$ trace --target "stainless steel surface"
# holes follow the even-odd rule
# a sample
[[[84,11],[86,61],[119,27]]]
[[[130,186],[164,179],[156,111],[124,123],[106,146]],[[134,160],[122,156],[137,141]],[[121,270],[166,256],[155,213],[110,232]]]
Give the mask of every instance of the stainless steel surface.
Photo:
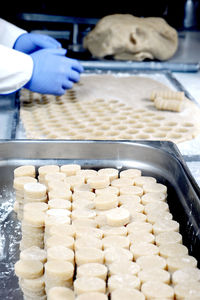
[[[190,254],[194,255],[199,261],[199,256],[200,234],[199,230],[200,216],[200,203],[199,201],[200,191],[182,158],[180,153],[175,145],[169,142],[139,142],[123,141],[119,142],[107,141],[10,141],[0,141],[0,173],[4,175],[0,179],[0,272],[1,276],[0,285],[0,298],[6,300],[21,300],[22,296],[18,286],[17,280],[14,275],[13,266],[19,256],[18,248],[20,239],[20,224],[16,219],[15,213],[12,211],[13,197],[12,183],[13,181],[13,169],[21,165],[32,164],[37,167],[42,165],[55,163],[60,165],[67,163],[77,163],[81,164],[82,168],[91,168],[96,169],[104,167],[114,167],[120,170],[128,168],[138,168],[142,170],[144,175],[148,175],[156,177],[159,182],[167,185],[168,189],[168,203],[173,216],[181,225],[181,232],[183,236],[184,243],[189,248]]]
[[[109,60],[105,60],[101,59],[103,60],[95,60],[83,61],[85,60],[80,61],[82,65],[86,68],[91,69],[95,67],[96,68],[103,68],[108,69],[108,68],[120,70],[118,69],[122,68],[120,69],[131,70],[145,70],[143,71],[150,70],[158,71],[169,70],[175,72],[197,72],[199,69],[199,63],[196,62],[192,63],[180,63],[168,61],[166,62],[151,61],[145,62],[140,62],[128,61],[126,62]]]
[[[85,66],[85,74],[102,74],[104,73],[113,74],[116,76],[137,76],[150,78],[164,84],[170,88],[175,90],[179,90],[184,91],[186,97],[190,99],[191,101],[196,102],[195,98],[193,98],[180,82],[175,78],[171,72],[167,71],[161,71],[143,70],[145,71],[139,70],[135,70],[131,68],[129,69],[126,68],[126,63],[121,63],[118,68],[112,62],[110,65],[105,63],[104,66],[100,65],[91,65],[91,68],[87,66]],[[13,138],[20,139],[25,139],[26,135],[24,130],[23,125],[20,121],[15,128],[14,126],[13,129],[13,134],[15,131],[15,135],[13,135]]]

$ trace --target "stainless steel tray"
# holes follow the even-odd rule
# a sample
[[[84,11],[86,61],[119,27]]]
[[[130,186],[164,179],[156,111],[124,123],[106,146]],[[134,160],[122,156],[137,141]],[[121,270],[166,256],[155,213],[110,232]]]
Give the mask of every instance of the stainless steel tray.
[[[20,230],[20,224],[17,220],[15,214],[12,209],[13,201],[13,191],[12,187],[13,179],[13,169],[21,165],[32,164],[36,167],[47,164],[55,164],[78,163],[82,165],[82,168],[91,168],[96,169],[104,167],[114,167],[120,170],[128,168],[138,168],[142,170],[143,174],[156,177],[159,182],[167,185],[168,189],[168,203],[173,216],[180,224],[180,231],[183,236],[184,244],[188,247],[190,254],[195,256],[200,264],[200,255],[199,251],[200,243],[200,233],[199,229],[200,219],[200,190],[185,163],[177,147],[172,142],[154,142],[146,141],[142,142],[124,141],[29,141],[23,140],[17,141],[1,140],[0,145],[0,247],[0,299],[14,299],[21,300],[22,296],[13,270],[14,264],[18,258],[19,254],[18,248],[21,235]]]

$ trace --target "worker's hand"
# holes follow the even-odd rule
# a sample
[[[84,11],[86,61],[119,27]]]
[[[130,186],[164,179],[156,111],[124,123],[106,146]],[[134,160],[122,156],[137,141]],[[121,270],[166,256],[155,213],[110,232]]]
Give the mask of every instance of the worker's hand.
[[[66,50],[61,48],[59,49],[45,49],[34,52],[31,56],[34,64],[33,71],[31,79],[25,86],[29,90],[44,94],[61,95],[65,93],[66,89],[72,88],[74,82],[78,82],[80,78],[80,73],[83,72],[83,68],[77,60],[72,59],[65,57]]]
[[[48,48],[61,48],[61,44],[55,39],[47,35],[30,33],[24,33],[18,37],[13,47],[14,49],[22,52],[28,54],[30,54],[41,49]]]

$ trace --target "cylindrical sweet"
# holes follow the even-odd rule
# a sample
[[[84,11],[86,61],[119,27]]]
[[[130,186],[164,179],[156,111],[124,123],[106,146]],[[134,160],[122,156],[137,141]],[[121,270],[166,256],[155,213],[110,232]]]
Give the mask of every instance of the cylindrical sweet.
[[[197,267],[197,261],[193,256],[187,255],[183,255],[185,256],[180,256],[168,257],[166,261],[167,263],[167,267],[168,271],[172,273],[180,269],[181,269],[185,268],[190,267],[194,268]]]
[[[77,275],[76,273],[77,278],[85,276],[88,277],[96,277],[100,278],[104,280],[106,280],[107,276],[107,267],[105,265],[98,263],[85,263],[87,264],[83,264],[77,267]]]
[[[145,296],[147,300],[153,299],[157,297],[159,291],[159,298],[162,299],[174,299],[174,290],[170,285],[157,281],[149,281],[142,284],[141,291]]]
[[[136,263],[128,260],[126,260],[119,262],[121,261],[113,262],[113,263],[109,265],[109,276],[115,275],[118,274],[126,274],[135,275],[139,272],[141,268],[140,268],[139,264]]]
[[[22,165],[24,166],[20,166],[14,169],[14,177],[25,177],[23,176],[35,177],[35,166],[31,165]]]
[[[86,263],[104,263],[104,253],[103,251],[96,248],[88,247],[84,247],[86,248],[81,248],[76,251],[75,254],[75,259],[76,263],[78,266]]]
[[[111,210],[106,214],[107,224],[111,226],[122,226],[128,224],[128,223],[130,219],[130,215],[129,210],[118,207]]]
[[[127,288],[116,288],[111,294],[111,300],[120,300],[124,299],[129,300],[145,300],[145,296],[139,290]]]
[[[75,300],[75,296],[73,291],[69,288],[65,287],[53,287],[52,289],[51,287],[48,293],[48,300],[65,300],[63,299],[71,300]]]
[[[92,292],[96,292],[105,293],[106,289],[106,285],[105,281],[99,278],[95,277],[79,277],[81,278],[77,278],[74,282],[74,290],[76,295],[79,295],[85,293]]]
[[[140,266],[142,270],[151,270],[155,268],[158,269],[158,268],[162,269],[166,269],[166,260],[162,257],[158,255],[154,255],[149,254],[151,255],[141,256],[136,259],[136,263]]]
[[[74,264],[74,251],[68,248],[61,245],[58,245],[51,247],[47,249],[47,259],[48,261],[55,260],[57,261],[58,260],[72,262],[70,263]]]
[[[19,259],[15,264],[15,273],[18,277],[28,279],[32,279],[37,278],[43,275],[43,264],[38,260],[23,260]]]
[[[108,278],[108,288],[109,292],[113,292],[115,289],[120,288],[138,289],[140,288],[140,279],[136,276],[128,274],[116,274],[118,275],[113,275]]]

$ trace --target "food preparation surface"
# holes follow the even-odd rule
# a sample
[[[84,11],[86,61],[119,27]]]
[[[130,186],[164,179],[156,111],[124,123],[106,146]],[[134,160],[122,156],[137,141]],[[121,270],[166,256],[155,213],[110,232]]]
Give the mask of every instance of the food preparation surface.
[[[142,139],[153,140],[171,140],[177,143],[187,140],[191,140],[198,134],[200,129],[199,118],[200,111],[197,105],[186,99],[183,102],[183,110],[177,113],[169,111],[161,111],[156,109],[153,103],[150,99],[152,91],[156,91],[171,89],[174,81],[170,82],[170,78],[156,74],[139,75],[123,73],[107,73],[105,74],[86,74],[82,76],[81,81],[64,95],[60,97],[56,97],[23,91],[21,95],[21,117],[28,138],[39,139],[51,138],[56,139],[88,139],[119,140],[123,139],[132,140]],[[168,81],[168,85],[163,83]],[[154,79],[158,76],[158,80]]]
[[[199,261],[199,237],[198,232],[199,214],[199,190],[196,186],[176,147],[171,143],[163,142],[161,143],[157,142],[151,143],[145,142],[141,143],[127,142],[75,142],[71,141],[55,142],[45,141],[47,142],[21,141],[5,142],[0,144],[1,170],[5,175],[1,179],[1,193],[2,197],[1,208],[1,242],[2,246],[1,250],[1,270],[3,280],[1,281],[3,294],[5,299],[13,299],[13,289],[19,300],[21,295],[17,285],[16,277],[13,277],[13,265],[18,258],[19,253],[18,249],[20,237],[20,226],[12,209],[13,203],[12,185],[13,181],[13,172],[16,167],[27,164],[32,164],[37,167],[48,164],[56,164],[61,165],[71,163],[80,164],[84,169],[92,168],[96,169],[108,167],[113,167],[121,171],[128,168],[137,168],[142,170],[144,175],[155,176],[158,181],[166,185],[168,189],[168,203],[174,219],[180,223],[180,231],[183,236],[184,243],[188,248],[190,254],[195,256]]]

